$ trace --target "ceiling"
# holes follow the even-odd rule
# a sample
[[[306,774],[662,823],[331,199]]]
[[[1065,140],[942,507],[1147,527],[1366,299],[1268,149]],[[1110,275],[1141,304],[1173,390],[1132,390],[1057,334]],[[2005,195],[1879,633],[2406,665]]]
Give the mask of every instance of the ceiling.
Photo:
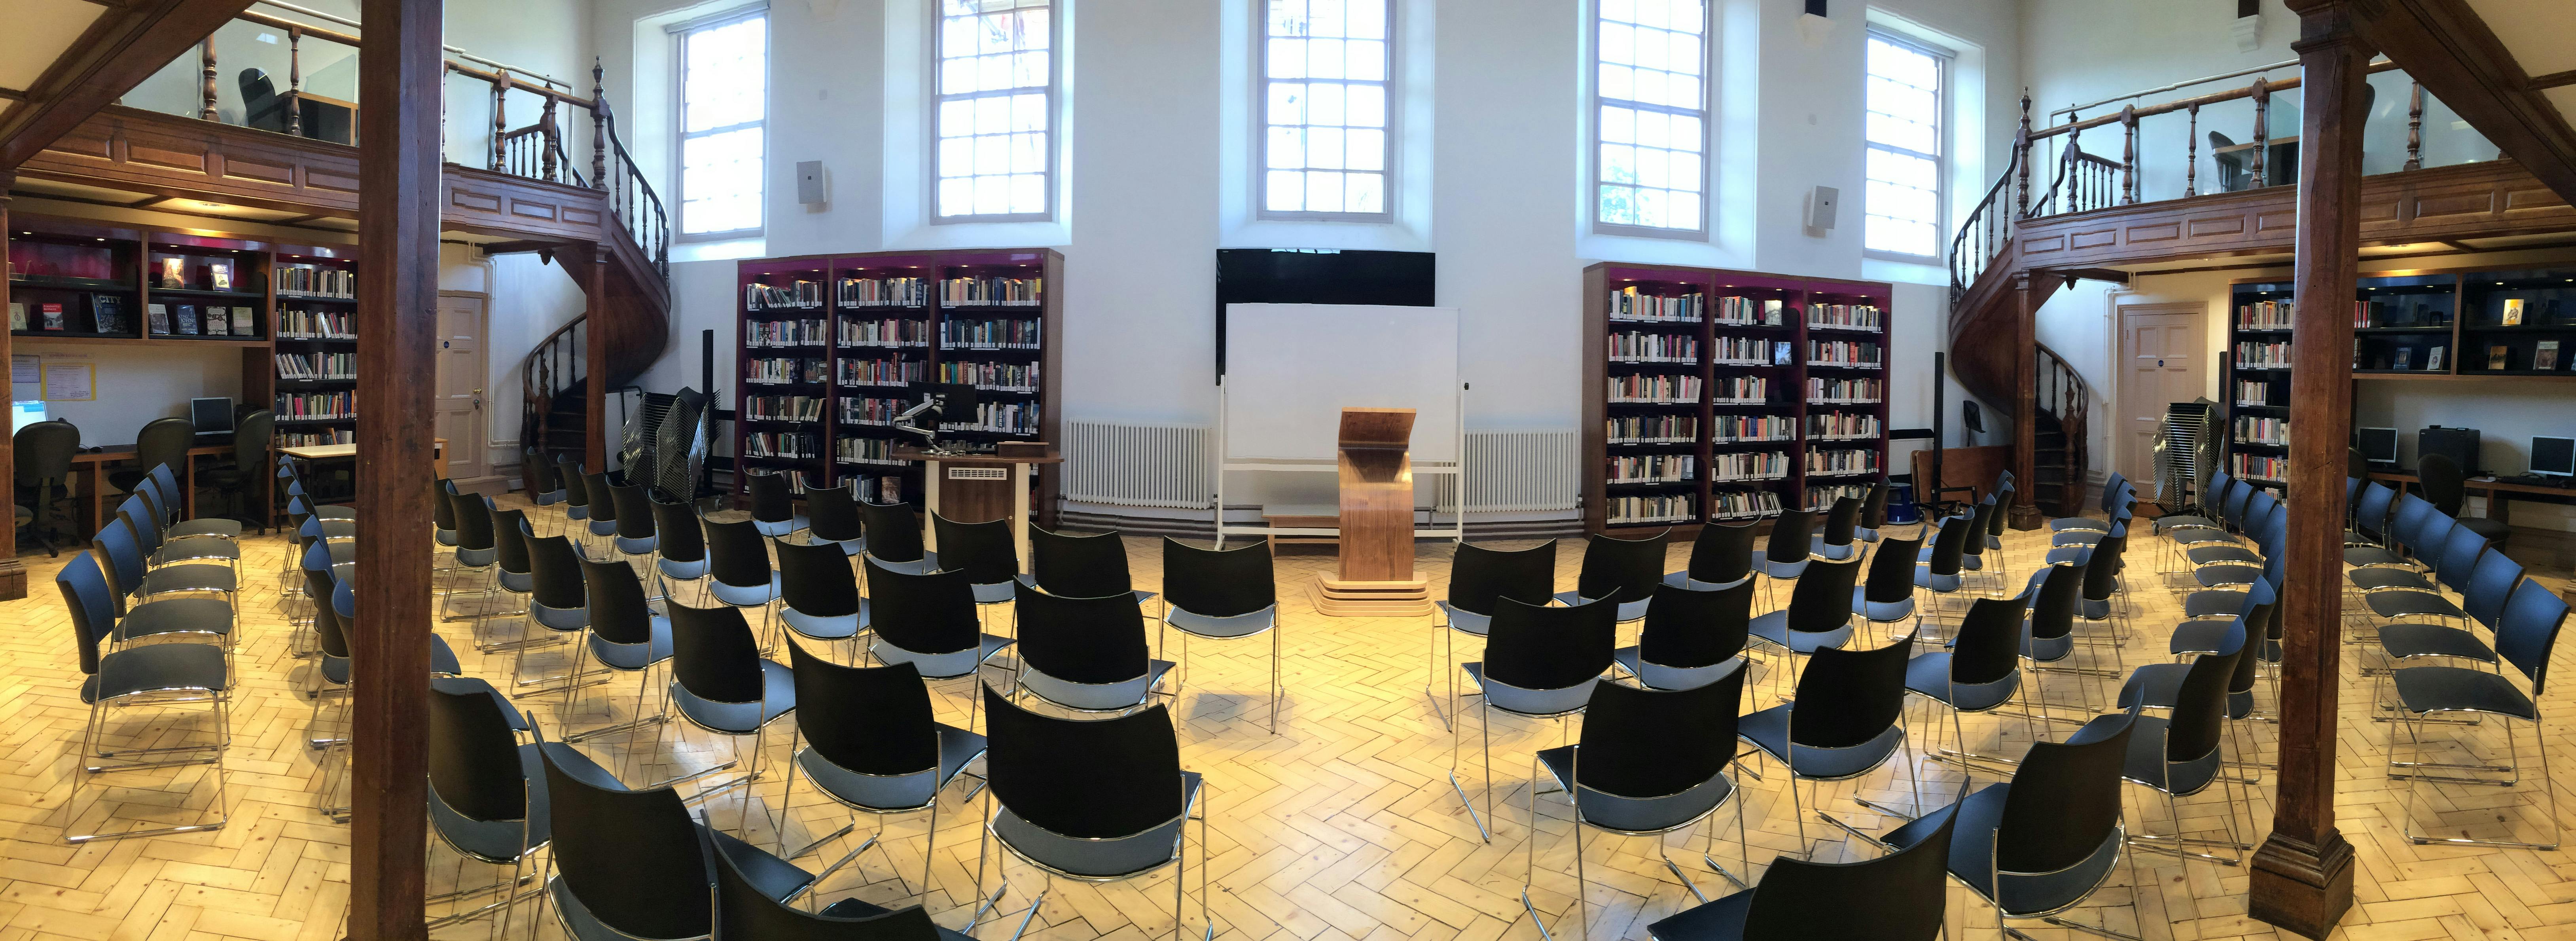
[[[2565,40],[2571,30],[2576,30],[2576,10],[2563,0],[2466,0],[2468,6],[2484,21],[2527,76],[2539,77],[2576,71],[2576,45]],[[2576,124],[2576,84],[2544,89],[2539,92],[2563,117]]]
[[[35,86],[46,70],[71,49],[77,39],[110,10],[107,6],[87,0],[11,0],[12,12],[10,29],[0,31],[0,89],[23,94]],[[11,108],[24,107],[22,102],[11,102]],[[6,111],[0,111],[0,121],[6,121]]]
[[[5,29],[0,29],[0,172],[9,171],[206,37],[249,5],[250,0],[6,0],[9,11]]]

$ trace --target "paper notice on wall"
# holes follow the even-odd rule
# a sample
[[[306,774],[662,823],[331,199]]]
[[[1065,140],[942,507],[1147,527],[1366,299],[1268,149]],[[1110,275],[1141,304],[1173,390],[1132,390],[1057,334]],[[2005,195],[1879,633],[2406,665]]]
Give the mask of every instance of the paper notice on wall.
[[[45,362],[42,368],[43,398],[48,401],[95,401],[95,364],[90,362]]]
[[[40,356],[31,354],[12,354],[11,361],[12,372],[11,379],[12,384],[34,384],[40,382]]]

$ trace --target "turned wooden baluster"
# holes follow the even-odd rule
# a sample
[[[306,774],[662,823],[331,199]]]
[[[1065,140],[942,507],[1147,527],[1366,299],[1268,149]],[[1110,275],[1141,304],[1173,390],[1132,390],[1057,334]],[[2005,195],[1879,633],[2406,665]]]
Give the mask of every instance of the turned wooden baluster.
[[[2269,99],[2268,82],[2258,77],[2252,86],[2251,95],[2255,104],[2255,122],[2250,172],[2253,188],[2263,188],[2268,186],[2268,103]]]
[[[545,98],[541,124],[543,128],[541,142],[543,153],[541,159],[544,177],[549,182],[559,182],[559,131],[556,121],[559,100],[550,95]]]
[[[2418,82],[2410,85],[2410,104],[2408,128],[2408,157],[2402,169],[2409,171],[2422,169],[2422,119],[2425,108],[2425,95],[2422,85]]]
[[[289,88],[286,98],[286,134],[298,136],[302,135],[301,118],[301,107],[300,49],[301,27],[292,27],[288,29],[289,58]]]
[[[511,84],[511,75],[505,70],[500,70],[492,81],[493,97],[493,116],[490,169],[502,172],[507,172],[507,126],[505,114],[506,96]]]
[[[2197,139],[2197,114],[2200,106],[2196,102],[2187,109],[2189,124],[2187,135],[2186,186],[2184,196],[2188,198],[2196,195]]]
[[[2138,117],[2133,103],[2122,108],[2121,121],[2124,131],[2124,151],[2121,166],[2122,205],[2133,204],[2138,201],[2136,179]]]
[[[202,77],[201,84],[201,104],[200,119],[208,121],[218,121],[217,101],[218,89],[217,78],[218,74],[217,55],[211,34],[200,45]]]
[[[2032,101],[2029,89],[2025,85],[2020,98],[2020,120],[2014,144],[2014,155],[2017,166],[2016,201],[2016,219],[2028,218],[2031,212],[2030,199],[2030,152],[2032,140],[2031,107]]]
[[[593,138],[592,183],[596,188],[608,189],[607,176],[608,105],[605,99],[603,69],[600,58],[594,56],[594,88],[592,112],[593,118]]]

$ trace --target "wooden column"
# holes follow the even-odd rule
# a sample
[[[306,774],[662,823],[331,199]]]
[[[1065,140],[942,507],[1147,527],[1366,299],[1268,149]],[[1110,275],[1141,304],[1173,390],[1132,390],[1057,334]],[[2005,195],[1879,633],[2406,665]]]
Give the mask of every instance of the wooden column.
[[[356,504],[375,534],[359,543],[354,661],[350,937],[356,941],[414,941],[424,939],[426,695],[432,610],[429,541],[413,538],[431,514],[434,361],[441,161],[439,151],[443,0],[364,0],[361,83],[360,138],[358,369],[369,380],[358,387]]]
[[[2014,530],[2031,530],[2040,527],[2042,520],[2035,503],[2035,448],[2037,405],[2037,347],[2035,320],[2041,296],[2031,288],[2032,273],[2026,271],[2014,273],[2010,287],[2018,313],[2015,323],[2015,381],[2013,471],[2016,481],[2016,491],[2008,511],[2008,524]]]
[[[16,528],[13,524],[0,533],[0,601],[21,599],[27,596],[26,571],[17,557]],[[13,436],[0,435],[0,486],[0,491],[15,494]],[[9,187],[14,184],[15,173],[0,171],[0,260],[5,260],[8,241]],[[0,329],[0,361],[7,360],[13,349],[9,332]],[[0,277],[0,308],[4,308],[9,300],[10,287],[6,277]],[[40,524],[45,515],[43,507],[36,507]]]
[[[580,273],[587,300],[581,347],[585,377],[585,466],[604,474],[608,469],[609,430],[606,398],[608,387],[608,346],[611,334],[603,329],[606,323],[608,248],[605,244],[594,244],[590,253],[591,263]]]
[[[2279,685],[2281,742],[2274,831],[2252,857],[2249,908],[2251,916],[2310,938],[2324,938],[2352,903],[2353,849],[2336,828],[2334,804],[2341,638],[2343,488],[2351,423],[2351,319],[2345,302],[2356,282],[2366,68],[2372,52],[2355,31],[2351,10],[2340,0],[2291,0],[2301,16],[2302,119],[2294,280],[2300,303],[2294,322],[2288,521],[2282,606],[2284,658]]]

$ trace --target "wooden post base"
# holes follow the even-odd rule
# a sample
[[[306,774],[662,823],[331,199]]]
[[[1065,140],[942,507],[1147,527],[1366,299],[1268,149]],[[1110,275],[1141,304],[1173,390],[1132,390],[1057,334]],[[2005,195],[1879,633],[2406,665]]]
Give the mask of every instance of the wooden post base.
[[[1310,586],[1310,595],[1319,613],[1337,617],[1407,617],[1428,615],[1433,611],[1427,579],[1416,579],[1405,581],[1345,581],[1319,575]]]
[[[2035,530],[2044,525],[2045,520],[2035,505],[2016,504],[2008,508],[2007,521],[2008,528],[2014,531],[2026,531]]]
[[[0,558],[0,601],[24,599],[28,595],[27,573],[22,562],[14,558]]]
[[[2254,918],[2309,938],[2323,940],[2353,903],[2354,854],[2351,845],[2337,832],[2330,831],[2323,846],[2313,845],[2274,832],[2252,855],[2249,889],[2249,914]]]

